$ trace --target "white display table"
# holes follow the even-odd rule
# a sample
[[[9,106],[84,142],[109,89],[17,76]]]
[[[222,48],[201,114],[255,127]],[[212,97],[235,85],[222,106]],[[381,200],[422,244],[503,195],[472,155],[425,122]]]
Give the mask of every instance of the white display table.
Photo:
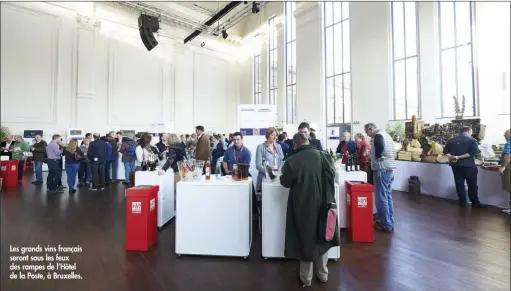
[[[339,184],[339,197],[338,201],[339,209],[339,226],[342,230],[347,227],[346,211],[346,203],[345,182],[348,181],[367,182],[367,173],[363,171],[356,171],[346,172],[343,166],[336,167],[336,172],[335,181],[338,186]],[[373,202],[373,213],[376,213],[376,209]]]
[[[262,255],[265,259],[270,258],[284,258],[286,218],[287,204],[289,193],[289,189],[281,186],[279,181],[272,182],[264,179],[262,186]],[[340,258],[340,247],[334,247],[329,250],[328,255],[329,259],[333,259],[336,260]],[[335,185],[336,202],[339,200],[339,189],[338,185]],[[338,211],[340,214],[340,210],[338,207]]]
[[[171,168],[168,172],[167,170],[163,176],[159,176],[157,171],[139,171],[135,172],[135,186],[149,185],[153,186],[155,185],[159,186],[158,201],[157,207],[158,221],[158,228],[160,228],[168,222],[175,216],[174,185],[174,173]]]
[[[408,180],[410,176],[418,176],[421,182],[421,193],[427,195],[450,199],[458,200],[455,187],[452,171],[450,166],[446,164],[403,161],[396,161],[397,167],[394,173],[394,180],[392,184],[392,189],[400,191],[408,192]],[[508,204],[508,194],[502,190],[501,175],[496,171],[491,171],[480,168],[478,170],[478,195],[481,203],[498,207],[507,208]]]
[[[181,181],[177,183],[176,209],[175,252],[179,255],[235,256],[247,258],[250,253],[252,238],[252,179],[245,181],[233,181],[228,175],[217,180],[214,175],[208,182],[203,175],[199,181]]]

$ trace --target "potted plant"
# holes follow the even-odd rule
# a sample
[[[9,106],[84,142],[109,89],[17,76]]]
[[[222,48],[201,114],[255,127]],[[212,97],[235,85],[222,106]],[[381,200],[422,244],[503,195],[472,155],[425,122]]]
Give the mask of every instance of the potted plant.
[[[464,95],[462,95],[461,100],[461,107],[458,98],[455,96],[453,96],[454,103],[455,119],[458,120],[463,119],[464,112],[465,110],[466,100]]]
[[[6,141],[5,140],[5,138],[11,134],[11,132],[9,128],[5,126],[1,126],[0,131],[0,142]]]
[[[386,132],[394,139],[399,139],[399,142],[403,140],[405,137],[405,128],[404,123],[400,122],[391,122],[393,123],[388,123],[386,126]]]

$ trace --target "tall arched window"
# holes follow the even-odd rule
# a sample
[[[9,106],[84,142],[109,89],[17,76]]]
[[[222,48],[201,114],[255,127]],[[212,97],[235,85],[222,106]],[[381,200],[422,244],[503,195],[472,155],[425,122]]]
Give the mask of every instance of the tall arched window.
[[[261,96],[262,90],[260,70],[261,66],[261,54],[259,53],[254,56],[254,60],[253,64],[254,72],[253,74],[254,78],[254,104],[261,104]]]
[[[420,108],[420,89],[419,72],[418,19],[418,9],[417,2],[392,2],[392,37],[393,59],[393,114],[392,119],[397,120],[404,120],[411,119],[414,114],[419,119],[421,115]]]
[[[352,109],[351,102],[351,90],[350,37],[349,2],[324,2],[325,51],[326,98],[327,116],[327,124],[344,123],[350,123],[352,120],[351,113]]]
[[[296,112],[296,24],[294,14],[296,3],[288,1],[290,2],[285,2],[285,13],[286,19],[285,23],[286,31],[285,38],[286,36],[286,98],[285,113],[286,118],[285,122],[289,124],[297,123]]]
[[[473,2],[457,2],[438,2],[439,12],[440,47],[442,94],[442,117],[452,117],[456,114],[453,110],[454,103],[453,96],[457,97],[461,105],[462,96],[465,96],[465,116],[477,116],[476,83],[473,58],[474,54],[473,50],[474,10]]]
[[[268,55],[269,63],[268,61],[269,69],[269,104],[276,105],[277,95],[277,82],[278,84],[277,77],[277,56],[278,50],[277,52],[278,45],[277,34],[277,30],[275,26],[275,17],[273,17],[268,20],[269,26],[269,38]]]

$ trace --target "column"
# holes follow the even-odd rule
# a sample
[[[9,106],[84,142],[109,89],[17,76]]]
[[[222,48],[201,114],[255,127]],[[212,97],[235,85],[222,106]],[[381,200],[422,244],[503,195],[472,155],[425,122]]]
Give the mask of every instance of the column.
[[[283,126],[286,121],[286,58],[286,44],[284,24],[283,22],[280,22],[276,24],[277,32],[278,45],[277,52],[278,55],[277,60],[277,97],[277,126]]]
[[[90,124],[90,112],[94,112],[96,93],[96,60],[97,56],[96,45],[96,41],[98,37],[98,31],[99,23],[85,16],[77,15],[77,25],[75,30],[73,56],[73,83],[72,81],[73,98],[71,98],[71,106],[72,112],[70,127],[85,127]]]
[[[323,50],[321,6],[320,2],[298,2],[294,13],[296,20],[296,43],[297,75],[297,99],[296,103],[297,117],[297,122],[307,121],[315,127],[317,138],[323,140],[324,135],[325,117],[324,103],[325,103],[324,92]]]
[[[364,124],[372,122],[379,127],[384,129],[389,120],[393,95],[392,90],[391,28],[390,13],[390,2],[350,2],[351,67],[352,73],[353,133],[362,132]]]
[[[441,74],[438,73],[441,71],[440,64],[439,39],[438,2],[417,2],[419,12],[418,16],[419,28],[419,32],[420,72],[419,76],[421,85],[420,88],[421,96],[420,100],[421,104],[421,119],[428,123],[436,123],[436,118],[441,117],[441,106],[442,102],[441,97]]]

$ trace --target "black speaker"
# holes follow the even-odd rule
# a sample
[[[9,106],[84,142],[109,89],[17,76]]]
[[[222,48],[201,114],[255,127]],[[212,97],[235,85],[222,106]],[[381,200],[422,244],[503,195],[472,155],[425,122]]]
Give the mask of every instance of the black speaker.
[[[150,51],[159,44],[156,39],[153,34],[159,30],[159,22],[158,18],[152,16],[141,14],[138,19],[139,28],[139,32],[142,40],[144,44],[148,51]]]

